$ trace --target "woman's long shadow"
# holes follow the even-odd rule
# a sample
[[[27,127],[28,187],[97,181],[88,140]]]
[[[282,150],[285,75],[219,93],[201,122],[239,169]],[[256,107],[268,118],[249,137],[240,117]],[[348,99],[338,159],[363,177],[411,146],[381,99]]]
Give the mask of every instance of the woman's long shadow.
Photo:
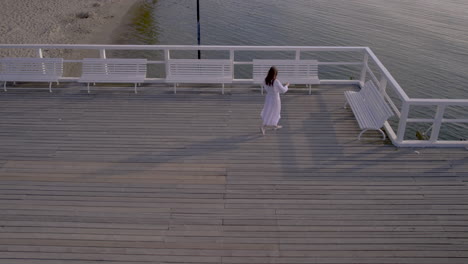
[[[250,133],[234,136],[219,137],[209,140],[196,142],[185,145],[185,144],[174,145],[171,150],[159,152],[155,148],[155,151],[147,151],[122,159],[115,161],[116,164],[135,164],[128,167],[131,167],[132,174],[156,169],[166,163],[183,163],[188,161],[186,160],[193,160],[194,163],[200,160],[208,159],[214,155],[217,160],[212,163],[219,162],[220,158],[228,159],[225,152],[238,149],[240,144],[253,141],[263,137],[257,132]],[[127,174],[128,170],[117,170],[111,166],[112,167],[102,168],[92,174],[101,175],[109,175],[114,176]],[[137,166],[141,164],[145,162],[145,166]]]
[[[308,150],[303,150],[303,146],[300,146],[302,150],[296,150],[294,147],[294,139],[297,135],[293,130],[280,136],[283,144],[278,144],[285,149],[280,149],[281,161],[283,174],[289,178],[294,177],[304,178],[309,176],[302,176],[308,174],[312,177],[317,165],[322,165],[327,162],[313,159],[321,155],[320,151],[323,146],[324,138],[316,140],[312,136],[304,135],[305,142],[305,146],[308,146]],[[326,141],[327,145],[335,146],[335,150],[334,154],[338,156],[342,155],[342,147],[338,141],[334,126],[332,113],[329,111],[335,111],[327,105],[326,98],[320,93],[315,92],[314,94],[306,96],[314,96],[305,101],[314,104],[313,108],[318,109],[309,114],[307,119],[302,121],[302,127],[295,132],[300,133],[313,133],[317,128],[326,130]],[[290,119],[294,111],[290,111],[291,105],[295,103],[286,96],[283,101],[282,118],[282,122],[286,127],[290,127]],[[295,154],[301,152],[300,156],[310,156],[310,162],[305,163],[297,160]],[[301,175],[299,176],[291,176],[293,175]]]

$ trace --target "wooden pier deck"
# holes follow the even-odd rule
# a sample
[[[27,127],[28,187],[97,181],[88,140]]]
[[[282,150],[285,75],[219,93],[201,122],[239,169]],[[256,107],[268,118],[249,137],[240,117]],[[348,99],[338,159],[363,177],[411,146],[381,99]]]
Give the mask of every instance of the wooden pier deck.
[[[77,264],[104,263],[193,263],[260,264],[324,263],[331,264],[366,263],[371,264],[464,264],[468,263],[468,151],[464,149],[400,149],[381,143],[379,132],[367,132],[361,142],[356,141],[359,129],[351,111],[343,108],[343,91],[355,88],[323,85],[315,88],[311,96],[305,91],[292,91],[283,97],[282,130],[268,132],[264,137],[259,134],[259,115],[264,98],[254,89],[238,87],[226,90],[228,94],[220,95],[219,90],[181,89],[174,95],[169,87],[144,87],[135,95],[130,88],[96,88],[89,96],[83,88],[72,86],[54,91],[22,89],[0,93],[0,264],[72,263]]]

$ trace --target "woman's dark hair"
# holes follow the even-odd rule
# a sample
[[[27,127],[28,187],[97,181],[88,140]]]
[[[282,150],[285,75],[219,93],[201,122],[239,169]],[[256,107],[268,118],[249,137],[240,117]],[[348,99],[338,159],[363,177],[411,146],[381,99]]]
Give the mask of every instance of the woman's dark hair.
[[[273,86],[273,84],[277,76],[278,72],[277,68],[273,66],[269,69],[269,70],[267,75],[265,79],[265,84],[269,86]]]

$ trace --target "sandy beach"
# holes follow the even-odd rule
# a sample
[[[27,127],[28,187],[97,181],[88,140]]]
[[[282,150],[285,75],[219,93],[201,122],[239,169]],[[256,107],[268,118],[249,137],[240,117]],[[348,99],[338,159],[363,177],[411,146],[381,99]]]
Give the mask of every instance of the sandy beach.
[[[143,1],[141,0],[2,0],[0,4],[0,40],[0,44],[114,44],[118,36],[118,31],[128,22],[130,9]],[[18,50],[0,50],[0,57],[9,56],[34,56],[34,51]],[[63,51],[48,51],[50,56],[63,55]],[[67,55],[75,57],[76,53]]]

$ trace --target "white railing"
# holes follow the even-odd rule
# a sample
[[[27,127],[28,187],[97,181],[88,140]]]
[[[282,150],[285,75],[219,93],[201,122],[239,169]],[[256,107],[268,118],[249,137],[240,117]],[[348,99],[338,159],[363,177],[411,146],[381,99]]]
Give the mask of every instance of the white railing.
[[[439,139],[441,125],[445,123],[460,124],[458,125],[468,124],[468,119],[452,119],[444,118],[445,108],[450,107],[468,107],[468,99],[415,99],[408,96],[370,48],[366,47],[324,47],[302,46],[208,46],[186,45],[71,45],[65,44],[61,45],[23,44],[0,44],[0,50],[7,49],[34,49],[37,57],[44,57],[44,49],[53,50],[98,50],[100,58],[106,58],[108,51],[122,50],[131,51],[162,51],[164,55],[162,60],[148,60],[148,64],[154,64],[165,65],[167,73],[167,62],[171,57],[171,52],[178,51],[223,51],[228,53],[229,59],[234,67],[240,65],[253,65],[253,61],[244,61],[236,60],[236,52],[286,52],[291,53],[291,59],[301,60],[305,52],[321,53],[319,52],[356,53],[362,58],[358,61],[319,61],[319,65],[326,66],[357,66],[361,67],[360,75],[358,80],[340,79],[320,79],[321,84],[346,84],[363,85],[367,79],[371,79],[375,82],[398,117],[398,126],[396,134],[388,121],[385,125],[388,136],[397,147],[468,147],[468,141],[444,140]],[[409,123],[431,123],[431,134],[429,140],[416,140],[406,139],[405,135]],[[418,119],[409,117],[411,106],[436,106],[437,110],[432,118]],[[233,84],[253,84],[253,79],[245,79],[233,77]],[[145,79],[145,83],[164,83],[166,78],[155,78],[149,77]],[[63,63],[81,63],[82,60],[65,59]],[[76,77],[64,77],[62,81],[78,81]],[[393,98],[387,94],[390,88],[397,98]],[[372,63],[379,72],[374,72],[368,64]],[[395,99],[400,103],[399,107]]]

